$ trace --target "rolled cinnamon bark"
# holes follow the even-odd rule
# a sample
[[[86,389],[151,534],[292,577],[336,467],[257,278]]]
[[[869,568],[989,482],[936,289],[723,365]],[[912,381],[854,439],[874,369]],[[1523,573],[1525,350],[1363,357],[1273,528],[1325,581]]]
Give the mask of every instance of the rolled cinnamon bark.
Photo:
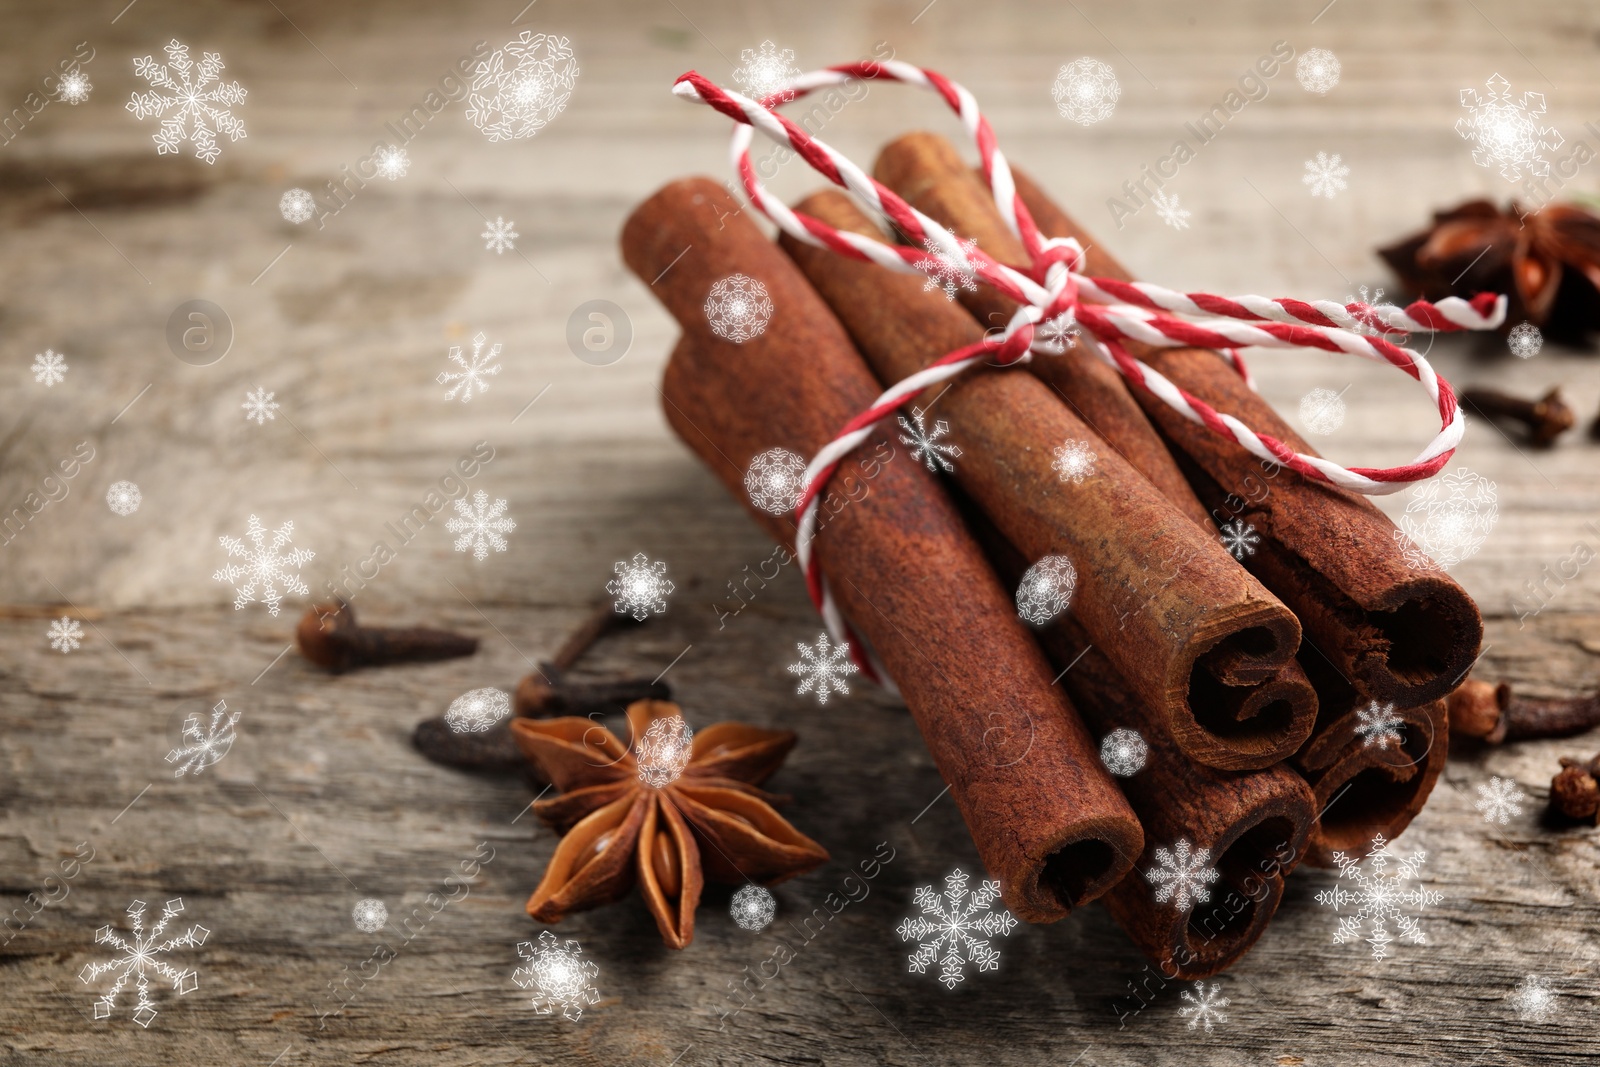
[[[1241,447],[1184,418],[1138,388],[1135,396],[1179,452],[1196,491],[1219,522],[1242,521],[1254,527],[1262,542],[1245,564],[1300,617],[1306,640],[1354,688],[1381,702],[1411,709],[1443,698],[1466,673],[1478,654],[1483,626],[1477,607],[1461,587],[1441,571],[1423,571],[1409,565],[1396,543],[1396,526],[1369,501],[1329,485],[1313,482],[1247,454]],[[1191,348],[1157,348],[1126,340],[1127,350],[1193,395],[1305,454],[1316,454],[1215,352]],[[1077,238],[1088,250],[1088,274],[1127,280],[1132,276],[1025,175],[1014,171],[1018,192],[1044,235]]]
[[[1105,891],[1125,874],[1144,844],[1136,818],[1096,757],[1094,743],[1071,706],[961,518],[930,474],[900,454],[881,433],[842,462],[827,491],[833,501],[849,495],[819,531],[813,547],[843,612],[873,647],[897,684],[1010,910],[1025,921],[1050,922]],[[662,391],[668,422],[774,537],[793,548],[793,525],[753,507],[743,487],[746,469],[756,455],[778,446],[810,458],[878,395],[879,389],[836,319],[794,266],[711,179],[673,181],[638,207],[623,226],[622,255],[686,330],[665,371]],[[737,272],[764,284],[774,311],[760,339],[741,346],[714,334],[702,309],[712,283]]]
[[[1115,451],[1097,443],[1094,474],[1069,484],[1056,472],[1052,450],[1073,441],[1099,442],[1092,429],[1042,382],[1015,369],[978,368],[929,389],[923,419],[948,422],[950,438],[963,449],[952,476],[1009,539],[1033,560],[1063,552],[1080,574],[1070,612],[1162,721],[1158,727],[1193,759],[1232,771],[1269,766],[1295,753],[1309,735],[1316,713],[1315,697],[1294,659],[1299,627],[1290,612],[1230,556],[1214,536],[1204,533]],[[779,240],[838,316],[879,378],[888,384],[909,376],[938,355],[981,340],[983,331],[968,313],[912,277],[785,237]],[[883,236],[844,194],[829,190],[803,200],[798,209],[842,230]]]

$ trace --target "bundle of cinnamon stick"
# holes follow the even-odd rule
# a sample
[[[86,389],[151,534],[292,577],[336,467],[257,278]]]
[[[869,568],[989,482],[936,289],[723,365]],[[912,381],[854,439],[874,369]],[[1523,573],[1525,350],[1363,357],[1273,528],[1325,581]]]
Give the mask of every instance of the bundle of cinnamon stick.
[[[1098,897],[1141,950],[1173,976],[1196,978],[1223,970],[1261,937],[1295,865],[1399,833],[1423,806],[1447,751],[1443,700],[1477,655],[1482,623],[1470,597],[1444,574],[1407,566],[1385,517],[1365,500],[1260,462],[1139,393],[1080,344],[1017,369],[975,368],[913,401],[925,426],[946,425],[959,459],[923,465],[889,423],[838,467],[826,492],[850,504],[830,509],[812,545],[845,617],[893,678],[1010,909],[1023,920],[1047,923]],[[795,521],[760,509],[747,496],[745,473],[756,456],[779,447],[809,459],[885,388],[1009,320],[1016,306],[982,284],[952,300],[920,279],[789,239],[771,242],[714,180],[695,178],[670,183],[637,208],[622,230],[623,256],[683,327],[661,385],[668,422],[778,542],[794,547]],[[875,176],[917,208],[1005,263],[1027,261],[983,181],[942,138],[918,132],[886,147]],[[1307,453],[1311,451],[1215,352],[1128,346],[1134,354],[1198,397]],[[721,337],[704,312],[710,287],[735,273],[764,285],[773,313],[758,339]],[[1041,626],[1020,618],[1013,596],[1031,564],[1063,555],[1077,574],[1069,610]],[[1017,188],[1046,236],[1074,237],[1091,250],[1088,273],[1125,279],[1129,275],[1021,173]],[[796,206],[832,226],[892,241],[843,194],[828,190]],[[1148,753],[1138,772],[1115,778],[1100,760],[1099,741],[1119,729],[1138,732]],[[1174,853],[1203,859],[1217,879],[1176,897],[1161,872]],[[1231,522],[1253,527],[1252,551],[1235,558],[1218,535]]]

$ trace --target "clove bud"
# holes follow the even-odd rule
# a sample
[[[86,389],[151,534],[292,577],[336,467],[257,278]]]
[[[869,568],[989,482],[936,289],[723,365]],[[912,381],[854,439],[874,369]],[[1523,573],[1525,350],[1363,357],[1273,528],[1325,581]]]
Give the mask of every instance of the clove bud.
[[[1496,685],[1469,678],[1446,698],[1451,734],[1478,738],[1490,744],[1533,739],[1566,737],[1584,732],[1600,724],[1600,694],[1574,698],[1541,699],[1516,696],[1508,682]]]
[[[313,604],[302,618],[296,630],[296,639],[301,652],[310,661],[334,673],[340,673],[360,667],[444,660],[472,655],[478,648],[478,638],[436,629],[363,627],[357,623],[353,607],[342,599],[334,603]]]
[[[1552,778],[1550,807],[1570,820],[1589,822],[1592,826],[1600,820],[1600,781],[1596,780],[1600,772],[1600,754],[1590,760],[1583,761],[1562,757],[1560,761],[1562,769]]]
[[[1538,447],[1549,447],[1558,436],[1572,427],[1576,420],[1575,414],[1562,398],[1559,386],[1551,388],[1540,400],[1531,401],[1496,390],[1482,387],[1469,387],[1463,390],[1460,398],[1463,405],[1476,410],[1486,418],[1503,420],[1519,424],[1527,430],[1529,442]]]

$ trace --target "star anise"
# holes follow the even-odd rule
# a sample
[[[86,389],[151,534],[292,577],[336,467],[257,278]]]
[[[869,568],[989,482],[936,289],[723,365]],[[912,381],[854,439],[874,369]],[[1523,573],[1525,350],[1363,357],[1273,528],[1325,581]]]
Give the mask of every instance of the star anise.
[[[829,860],[826,850],[791,826],[771,805],[783,799],[755,788],[779,767],[797,739],[795,734],[725,721],[691,733],[674,703],[644,699],[627,707],[631,745],[589,718],[517,719],[510,725],[518,745],[562,794],[533,803],[534,812],[564,835],[526,909],[532,918],[553,924],[569,914],[619,900],[637,883],[668,946],[681,949],[692,941],[695,909],[706,877],[719,882],[772,884],[812,869]]]
[[[1552,204],[1527,214],[1514,200],[1504,212],[1488,200],[1474,200],[1435,214],[1433,227],[1378,251],[1410,288],[1431,300],[1453,295],[1469,297],[1481,292],[1507,293],[1511,298],[1505,328],[1527,319],[1553,337],[1581,342],[1588,333],[1600,328],[1600,217],[1575,204]]]

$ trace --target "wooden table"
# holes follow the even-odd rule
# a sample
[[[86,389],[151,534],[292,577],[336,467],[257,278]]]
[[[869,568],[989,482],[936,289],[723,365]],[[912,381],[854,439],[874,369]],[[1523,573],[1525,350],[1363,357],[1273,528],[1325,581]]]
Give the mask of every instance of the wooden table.
[[[795,697],[785,664],[819,626],[791,573],[719,627],[715,605],[770,546],[665,428],[654,388],[675,327],[619,262],[615,237],[629,207],[674,175],[725,172],[726,123],[669,97],[670,79],[692,66],[726,79],[742,50],[772,37],[807,67],[868,55],[876,42],[961,79],[982,101],[1004,145],[1146,276],[1180,287],[1339,299],[1387,279],[1370,250],[1465,196],[1511,193],[1454,132],[1458,93],[1497,72],[1548,100],[1547,123],[1593,147],[1595,14],[1585,5],[1308,6],[906,3],[818,0],[801,12],[723,2],[593,3],[489,4],[112,4],[6,6],[4,108],[10,109],[81,40],[93,45],[91,100],[44,107],[1,149],[0,496],[7,514],[83,441],[95,456],[3,549],[0,625],[0,886],[15,919],[0,937],[0,1062],[8,1064],[595,1063],[1564,1064],[1595,1061],[1596,833],[1539,826],[1555,757],[1594,750],[1594,738],[1458,754],[1402,847],[1426,850],[1425,883],[1445,896],[1423,922],[1429,941],[1376,963],[1362,945],[1332,945],[1333,917],[1312,898],[1334,875],[1303,871],[1259,947],[1219,980],[1228,1018],[1211,1033],[1186,1027],[1176,984],[1127,1017],[1146,965],[1100,908],[1003,938],[1001,967],[950,992],[907,969],[897,926],[916,888],[976,862],[970,839],[910,721],[895,702],[865,687],[820,709]],[[731,991],[772,949],[728,920],[726,889],[708,891],[692,947],[668,952],[637,900],[575,917],[556,929],[598,964],[601,1001],[575,1023],[535,1014],[510,975],[537,928],[521,910],[555,843],[525,812],[526,784],[442,770],[410,748],[411,727],[472,687],[510,688],[598,600],[614,562],[640,552],[668,561],[675,589],[667,615],[596,649],[585,672],[666,673],[693,724],[728,718],[797,727],[803,741],[773,783],[835,862],[778,888],[779,923],[801,920],[884,840],[896,854],[877,879],[736,1016]],[[1548,586],[1546,609],[1520,624],[1512,601],[1596,532],[1598,447],[1578,435],[1535,454],[1474,418],[1459,460],[1499,485],[1500,519],[1484,549],[1454,571],[1490,616],[1481,675],[1552,694],[1593,688],[1600,602],[1592,570]],[[495,452],[471,485],[508,501],[510,551],[479,561],[453,550],[441,514],[358,590],[367,621],[429,621],[482,635],[482,651],[463,661],[327,677],[287,647],[304,598],[234,610],[217,537],[291,522],[313,588],[355,569],[478,440]],[[369,182],[323,229],[282,221],[277,198],[293,185],[315,190],[363,157],[477,42],[497,47],[523,28],[570,35],[583,70],[569,109],[535,139],[491,145],[451,105],[421,128],[403,180]],[[151,130],[121,107],[138,82],[129,63],[175,38],[221,55],[250,96],[238,111],[249,131],[212,165],[153,151]],[[1350,415],[1324,451],[1352,465],[1402,461],[1432,433],[1426,400],[1395,375],[1352,360],[1297,353],[1254,357],[1263,392],[1290,412],[1312,386],[1344,389]],[[1337,90],[1315,97],[1283,73],[1173,180],[1193,226],[1179,233],[1144,211],[1118,232],[1100,207],[1279,40],[1334,49],[1344,68]],[[79,971],[108,955],[94,931],[177,897],[207,939],[172,958],[200,975],[192,994],[157,988],[150,1028],[134,1024],[132,991],[101,1021]],[[1551,348],[1522,363],[1491,338],[1437,343],[1432,356],[1445,376],[1536,393],[1557,382],[1587,419],[1600,401],[1593,356]],[[862,163],[892,134],[916,124],[956,131],[928,98],[881,86],[822,131]],[[1123,93],[1112,121],[1082,129],[1056,115],[1048,91],[1059,65],[1087,52],[1114,65]],[[219,764],[178,778],[165,760],[187,715],[222,702],[240,714],[238,740]],[[178,360],[167,345],[168,316],[192,298],[223,307],[235,336],[226,358],[202,367]],[[622,306],[634,335],[624,359],[602,367],[576,359],[564,337],[574,308],[596,298]],[[446,350],[482,332],[501,346],[501,371],[471,403],[442,401]],[[1508,826],[1486,824],[1472,804],[1489,775],[1513,776],[1533,798]],[[1313,200],[1299,179],[1315,151],[1338,152],[1351,168],[1347,193]],[[1531,973],[1559,994],[1551,1022],[1521,1022],[1506,998]],[[26,368],[47,347],[67,355],[66,381],[45,390]],[[50,619],[83,619],[83,648],[64,656],[46,643]],[[392,922],[379,936],[352,927],[353,904],[383,899]],[[487,252],[478,232],[501,216],[521,233],[514,252]],[[115,480],[138,483],[143,506],[120,517],[102,499]],[[277,417],[258,426],[240,408],[257,387],[275,392]],[[791,163],[777,185],[795,195],[817,184]],[[446,877],[491,854],[461,892]],[[370,965],[377,939],[396,956]]]

